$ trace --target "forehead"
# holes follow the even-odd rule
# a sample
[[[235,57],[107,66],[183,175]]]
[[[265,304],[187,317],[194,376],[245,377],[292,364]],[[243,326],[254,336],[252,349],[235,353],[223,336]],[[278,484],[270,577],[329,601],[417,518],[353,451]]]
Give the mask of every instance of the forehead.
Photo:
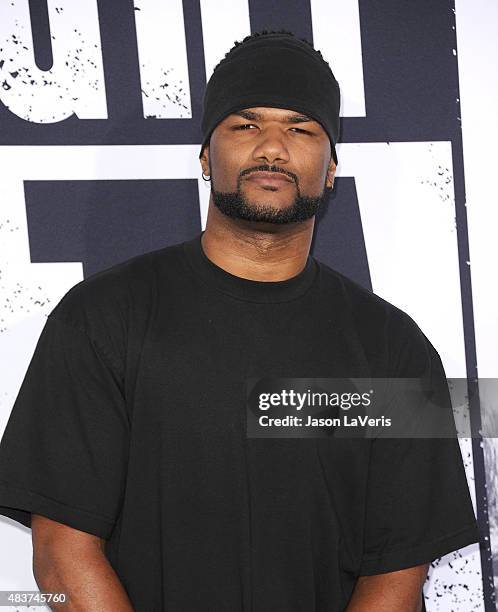
[[[250,107],[235,112],[229,115],[227,118],[234,118],[241,117],[252,120],[268,121],[297,122],[305,122],[312,123],[319,126],[319,123],[304,113],[289,109],[266,107]]]

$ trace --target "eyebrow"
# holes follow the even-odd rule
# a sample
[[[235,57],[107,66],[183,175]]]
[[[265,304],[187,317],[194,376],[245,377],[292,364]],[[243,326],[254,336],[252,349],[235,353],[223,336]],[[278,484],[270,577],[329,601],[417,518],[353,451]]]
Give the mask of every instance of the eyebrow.
[[[311,122],[315,121],[315,120],[303,114],[297,115],[288,115],[283,119],[287,123],[296,123]],[[261,120],[265,118],[259,113],[253,111],[243,110],[233,113],[233,114],[244,118],[250,120]]]

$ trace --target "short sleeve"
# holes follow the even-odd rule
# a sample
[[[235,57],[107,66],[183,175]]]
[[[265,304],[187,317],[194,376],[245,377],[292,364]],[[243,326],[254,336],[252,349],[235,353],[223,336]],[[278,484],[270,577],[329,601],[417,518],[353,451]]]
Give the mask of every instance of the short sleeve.
[[[0,443],[0,513],[31,528],[31,513],[39,514],[77,529],[106,539],[110,537],[121,506],[126,476],[129,433],[129,422],[126,411],[122,380],[104,347],[98,345],[82,329],[59,317],[50,315],[43,327]]]
[[[372,440],[365,511],[363,555],[359,575],[372,575],[399,570],[430,562],[460,548],[479,541],[479,534],[468,486],[459,443],[457,437],[435,438],[408,438],[379,438]],[[452,415],[451,400],[442,362],[433,346],[411,318],[405,315],[404,325],[397,328],[392,356],[395,375],[400,378],[420,377],[439,390],[439,402],[443,397],[446,410]]]

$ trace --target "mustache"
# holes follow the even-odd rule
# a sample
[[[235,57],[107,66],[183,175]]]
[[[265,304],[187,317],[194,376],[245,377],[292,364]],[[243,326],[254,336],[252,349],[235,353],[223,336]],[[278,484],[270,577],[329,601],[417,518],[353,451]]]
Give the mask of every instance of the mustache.
[[[272,166],[262,165],[251,168],[242,171],[239,178],[241,179],[245,176],[254,172],[259,172],[263,171],[266,172],[270,172],[281,173],[289,177],[296,183],[298,182],[298,178],[296,174],[278,167],[279,166]]]

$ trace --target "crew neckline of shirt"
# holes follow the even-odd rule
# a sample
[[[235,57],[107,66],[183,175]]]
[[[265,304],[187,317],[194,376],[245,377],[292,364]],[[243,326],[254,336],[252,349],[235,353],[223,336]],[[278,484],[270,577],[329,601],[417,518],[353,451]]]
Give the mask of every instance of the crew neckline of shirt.
[[[316,260],[309,253],[305,266],[301,272],[291,278],[280,281],[259,281],[243,278],[230,273],[214,263],[205,253],[201,241],[204,230],[194,238],[183,243],[184,254],[191,267],[203,280],[207,284],[226,294],[241,300],[257,302],[283,302],[295,299],[303,295],[312,285],[318,273],[318,266]]]

